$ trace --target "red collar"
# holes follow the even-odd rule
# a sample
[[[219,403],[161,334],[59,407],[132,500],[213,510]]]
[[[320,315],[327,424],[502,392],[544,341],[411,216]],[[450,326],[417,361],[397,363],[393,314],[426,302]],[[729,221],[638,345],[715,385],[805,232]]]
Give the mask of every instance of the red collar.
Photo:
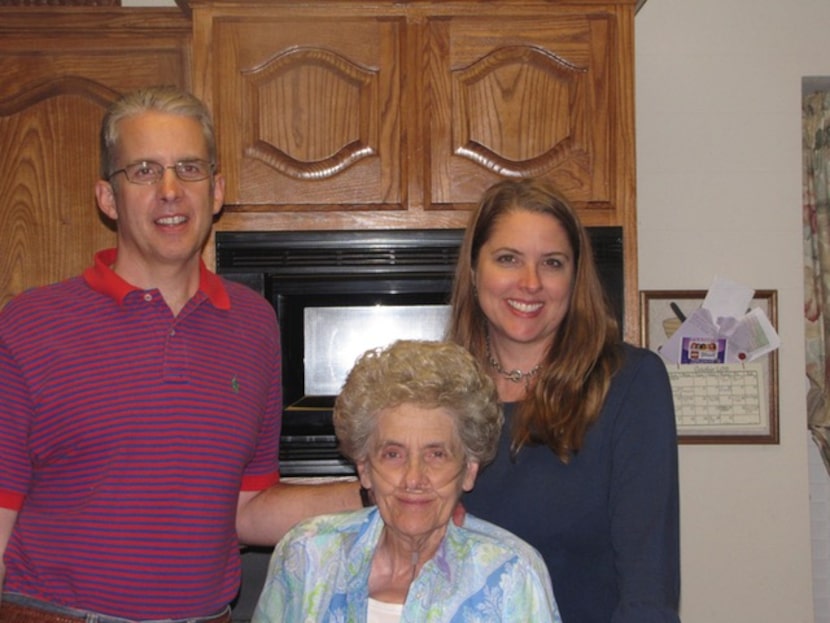
[[[93,290],[111,297],[120,304],[129,293],[139,289],[123,279],[110,268],[115,263],[117,256],[117,249],[113,248],[100,251],[95,254],[93,265],[84,271],[83,277],[86,282]],[[230,309],[230,298],[220,278],[208,270],[203,260],[200,259],[200,278],[199,289],[208,299],[214,307],[225,310]]]

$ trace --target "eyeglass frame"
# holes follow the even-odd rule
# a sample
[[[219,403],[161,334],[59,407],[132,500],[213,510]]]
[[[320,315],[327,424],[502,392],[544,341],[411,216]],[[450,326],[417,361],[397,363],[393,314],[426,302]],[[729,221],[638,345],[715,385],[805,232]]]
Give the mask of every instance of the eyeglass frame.
[[[184,182],[196,182],[203,181],[211,177],[216,172],[216,163],[211,161],[199,158],[187,159],[177,161],[172,165],[162,165],[161,163],[151,160],[143,160],[131,163],[122,168],[112,172],[107,176],[107,181],[111,181],[114,176],[120,173],[124,173],[126,180],[131,183],[138,185],[147,186],[158,184],[164,177],[164,173],[169,169],[173,170],[178,180]],[[157,179],[152,181],[138,181],[131,179],[130,175],[127,170],[131,167],[140,166],[156,165],[162,169]],[[207,164],[208,173],[203,177],[196,179],[187,179],[182,177],[179,167],[190,163],[203,163]]]

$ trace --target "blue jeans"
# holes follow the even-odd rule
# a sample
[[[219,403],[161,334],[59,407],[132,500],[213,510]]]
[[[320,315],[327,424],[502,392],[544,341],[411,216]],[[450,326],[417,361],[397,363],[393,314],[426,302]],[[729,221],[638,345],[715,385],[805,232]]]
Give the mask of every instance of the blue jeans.
[[[226,607],[224,611],[210,616],[179,619],[162,619],[138,622],[133,620],[110,616],[84,610],[76,609],[42,601],[31,597],[15,593],[2,593],[2,604],[12,604],[36,610],[55,615],[76,618],[87,623],[209,623],[218,620],[222,615],[226,615],[226,620],[230,621],[230,608]]]

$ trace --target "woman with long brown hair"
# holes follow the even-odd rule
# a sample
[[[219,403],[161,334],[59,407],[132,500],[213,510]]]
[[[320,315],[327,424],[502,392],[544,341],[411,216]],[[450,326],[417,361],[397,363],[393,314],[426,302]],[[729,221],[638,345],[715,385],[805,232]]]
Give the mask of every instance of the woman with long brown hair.
[[[679,579],[679,525],[676,429],[671,391],[664,363],[654,353],[622,343],[618,324],[607,303],[594,260],[588,233],[565,198],[540,179],[504,180],[488,189],[471,221],[462,244],[453,293],[449,339],[467,347],[488,370],[505,405],[505,427],[496,461],[481,472],[475,488],[462,499],[466,509],[519,535],[542,552],[550,571],[563,620],[581,623],[665,623],[678,621]]]

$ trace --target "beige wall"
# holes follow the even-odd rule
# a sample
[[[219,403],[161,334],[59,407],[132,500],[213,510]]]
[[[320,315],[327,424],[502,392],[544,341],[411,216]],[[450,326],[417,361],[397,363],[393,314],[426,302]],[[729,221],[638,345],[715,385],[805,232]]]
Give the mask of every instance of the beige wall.
[[[800,105],[802,76],[830,75],[830,1],[821,0],[649,0],[636,17],[639,274],[641,289],[706,289],[716,273],[759,289],[779,290],[781,444],[777,446],[682,446],[681,451],[682,554],[682,618],[685,623],[812,623],[811,567],[802,311],[802,270]]]

